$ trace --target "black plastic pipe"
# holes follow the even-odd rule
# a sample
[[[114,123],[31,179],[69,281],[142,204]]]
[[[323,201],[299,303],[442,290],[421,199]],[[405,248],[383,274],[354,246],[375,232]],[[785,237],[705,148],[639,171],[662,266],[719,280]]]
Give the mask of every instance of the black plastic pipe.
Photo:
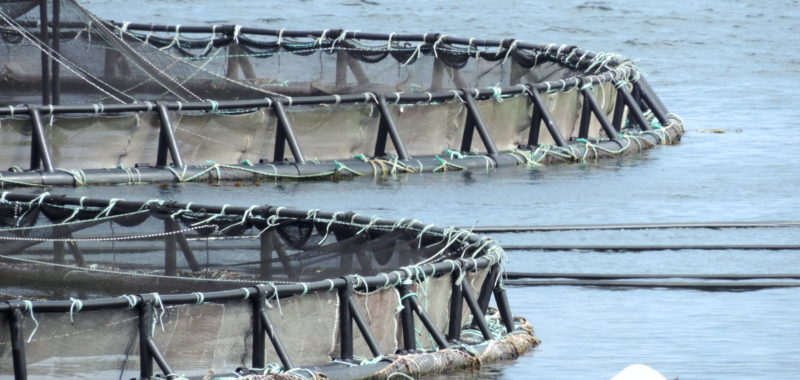
[[[27,369],[26,358],[25,341],[23,335],[23,321],[24,317],[22,311],[18,308],[14,308],[9,314],[9,323],[11,342],[11,349],[14,374],[14,380],[27,380]]]
[[[457,343],[461,339],[463,307],[463,299],[462,288],[458,282],[461,276],[461,272],[458,272],[451,274],[450,282],[451,286],[451,292],[448,319],[448,330],[447,339],[453,343]]]
[[[275,351],[278,356],[281,363],[285,370],[295,368],[293,363],[282,343],[282,342],[269,317],[266,309],[261,309],[260,314],[264,330],[270,340]]]
[[[266,364],[265,352],[266,348],[265,333],[265,328],[261,317],[261,313],[266,306],[265,296],[262,285],[256,287],[255,297],[253,297],[251,305],[252,311],[251,316],[252,332],[253,336],[252,343],[252,368],[264,368]]]
[[[493,290],[498,282],[498,278],[500,274],[500,270],[499,265],[495,264],[492,267],[484,280],[481,285],[480,292],[477,299],[478,304],[482,313],[486,314],[491,298]],[[473,321],[473,327],[475,324]]]
[[[56,57],[60,56],[61,22],[61,0],[52,0],[53,6],[53,20],[52,25],[53,25],[52,48],[53,53]],[[60,104],[60,65],[54,57],[51,61],[52,81],[51,87],[52,89],[52,98],[51,100],[52,104]]]
[[[466,282],[462,282],[462,290],[464,298],[473,316],[473,323],[477,325],[485,340],[490,340],[494,338],[485,319],[485,315],[478,304],[475,298],[470,284]]]
[[[665,126],[669,125],[670,123],[669,119],[659,106],[656,101],[651,95],[651,93],[644,88],[640,82],[634,82],[634,86],[638,87],[643,101],[653,113],[662,125]]]
[[[381,116],[374,156],[379,157],[386,156],[386,151],[387,135],[391,140],[399,160],[404,161],[409,160],[410,157],[400,136],[396,125],[388,108],[385,97],[381,95],[374,94],[377,100],[377,105]]]
[[[188,265],[193,272],[198,272],[202,270],[184,233],[180,232],[180,227],[174,219],[169,218],[164,221],[168,224],[170,235],[173,235]]]
[[[41,52],[41,57],[42,105],[52,104],[51,91],[50,58],[48,54],[49,48],[48,7],[47,8],[48,0],[40,0],[39,3],[40,34]]]
[[[653,89],[649,83],[643,75],[638,78],[637,82],[640,84],[642,89],[648,93],[650,98],[654,101],[656,106],[659,107],[661,112],[665,114],[670,114],[667,108],[661,100],[657,93]]]
[[[507,296],[506,292],[504,288],[498,286],[494,290],[495,301],[503,323],[506,328],[507,333],[511,333],[515,329],[515,325],[513,316]]]
[[[618,141],[619,137],[616,131],[608,119],[605,113],[597,102],[591,89],[589,88],[585,88],[581,90],[585,100],[585,104],[587,104],[595,116],[609,139]]]
[[[159,166],[167,166],[167,152],[169,152],[171,158],[174,166],[179,167],[183,167],[184,165],[177,143],[167,110],[166,106],[159,103],[157,106],[157,111],[160,122],[160,129],[156,165]]]
[[[274,101],[272,106],[277,120],[276,143],[275,142],[274,161],[276,162],[280,162],[284,160],[284,147],[287,142],[288,144],[296,163],[303,164],[305,160],[295,135],[291,124],[286,113],[282,103],[279,101]]]
[[[151,333],[153,325],[153,315],[154,311],[153,302],[153,296],[151,295],[143,298],[139,308],[138,330],[139,336],[139,351],[140,373],[140,379],[145,380],[150,380],[153,375],[153,358],[148,343],[149,337]]]
[[[174,234],[171,233],[172,229],[170,224],[166,219],[164,222],[164,230],[166,234],[165,238],[164,236],[165,252],[164,274],[167,276],[177,276],[177,241]]]
[[[409,299],[410,289],[409,284],[402,284],[397,287],[401,298],[401,304],[403,308],[400,312],[401,316],[401,323],[403,342],[403,351],[412,352],[416,350],[416,334],[414,324],[413,310]]]
[[[416,299],[415,297],[408,297],[409,303],[412,306],[418,317],[429,333],[438,347],[438,349],[443,349],[448,347],[447,339],[438,329]]]
[[[648,131],[652,130],[652,128],[645,118],[641,109],[638,103],[631,94],[628,89],[623,86],[618,88],[619,93],[622,94],[623,99],[628,108],[628,117],[639,125],[642,130]]]
[[[560,147],[565,147],[568,145],[561,132],[550,113],[548,108],[544,103],[538,91],[535,86],[529,86],[529,96],[534,106],[535,112],[538,112],[556,145]],[[538,131],[536,141],[531,141],[529,136],[529,146],[534,146],[538,145]],[[537,123],[537,131],[539,127]]]
[[[177,377],[173,372],[171,368],[164,357],[159,350],[152,338],[147,338],[146,342],[147,344],[147,348],[151,357],[155,360],[156,363],[162,371],[167,379],[173,379]]]
[[[468,90],[461,90],[466,108],[467,108],[468,114],[461,145],[461,152],[470,152],[473,138],[473,133],[476,129],[489,156],[494,158],[497,154],[497,148],[492,140],[476,106],[472,96]]]
[[[617,90],[615,101],[614,111],[613,115],[612,124],[614,128],[617,132],[621,131],[622,127],[622,123],[625,109],[625,102],[623,96],[619,90]]]
[[[364,319],[354,299],[351,297],[348,302],[351,315],[369,348],[374,357],[378,357],[383,355],[382,351],[369,328],[369,326]]]
[[[40,161],[43,165],[45,171],[53,174],[54,170],[52,159],[48,145],[41,117],[39,108],[34,106],[29,106],[29,113],[31,118],[32,134],[31,165],[31,170],[38,170]]]
[[[578,138],[583,139],[588,139],[589,135],[589,131],[591,114],[588,97],[584,93],[579,123],[579,127]]]
[[[340,359],[346,361],[353,359],[353,321],[350,304],[352,300],[353,293],[352,284],[353,280],[349,277],[345,277],[346,285],[338,290],[339,304],[339,321]]]

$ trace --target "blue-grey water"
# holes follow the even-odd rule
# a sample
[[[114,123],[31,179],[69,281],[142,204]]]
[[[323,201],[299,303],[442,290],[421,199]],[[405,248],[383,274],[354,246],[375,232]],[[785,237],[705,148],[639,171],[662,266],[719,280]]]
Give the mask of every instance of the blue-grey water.
[[[187,24],[208,23],[256,24],[276,28],[313,29],[337,28],[386,32],[435,32],[466,37],[516,38],[533,42],[574,44],[588,49],[621,53],[637,61],[670,110],[684,117],[688,131],[680,146],[657,148],[641,155],[597,163],[554,166],[539,169],[507,168],[485,172],[432,174],[334,182],[267,184],[249,187],[195,185],[127,187],[90,187],[65,190],[73,194],[140,199],[159,197],[209,203],[266,204],[358,212],[388,218],[413,218],[445,225],[571,224],[580,223],[800,220],[800,161],[797,157],[800,130],[800,2],[751,0],[672,2],[645,0],[636,2],[567,0],[546,3],[530,1],[385,1],[381,0],[303,1],[140,1],[90,0],[88,6],[104,17],[122,20]],[[794,379],[800,377],[800,290],[788,289],[741,292],[708,292],[685,290],[613,290],[573,287],[512,288],[508,291],[515,313],[529,317],[543,343],[538,349],[514,362],[491,366],[474,373],[449,377],[517,379],[607,379],[631,363],[645,363],[672,379]],[[800,251],[663,251],[638,253],[553,252],[510,252],[510,267],[517,271],[608,273],[797,273],[800,268]],[[569,232],[496,235],[506,243],[606,244],[689,243],[797,244],[800,229]],[[701,129],[723,129],[727,134],[703,133]]]

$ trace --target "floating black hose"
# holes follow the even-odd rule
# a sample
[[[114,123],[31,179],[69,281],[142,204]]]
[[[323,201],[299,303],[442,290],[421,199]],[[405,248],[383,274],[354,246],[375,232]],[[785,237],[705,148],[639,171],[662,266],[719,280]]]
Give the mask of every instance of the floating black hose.
[[[753,245],[731,244],[703,244],[699,245],[502,245],[506,251],[569,251],[573,250],[588,251],[649,251],[672,250],[795,250],[800,251],[800,245],[793,244],[783,245],[765,245],[759,244]]]
[[[599,287],[622,288],[656,288],[679,289],[691,289],[715,291],[750,290],[755,290],[773,288],[781,288],[800,287],[800,281],[794,282],[696,282],[662,281],[625,281],[603,280],[509,280],[504,283],[509,286],[580,286]]]
[[[788,227],[800,227],[800,221],[757,221],[755,222],[714,222],[662,223],[631,223],[609,224],[562,225],[538,226],[493,226],[475,227],[471,230],[477,233],[500,233],[523,232],[569,231],[578,230],[615,230],[662,229],[676,229],[680,228],[684,229],[695,228],[721,229],[726,228],[765,228]]]

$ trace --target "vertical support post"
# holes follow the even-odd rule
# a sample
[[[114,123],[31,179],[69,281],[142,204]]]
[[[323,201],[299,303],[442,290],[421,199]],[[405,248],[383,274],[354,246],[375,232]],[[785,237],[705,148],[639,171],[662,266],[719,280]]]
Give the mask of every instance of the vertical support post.
[[[164,239],[165,243],[165,255],[164,274],[168,276],[173,276],[177,275],[177,242],[175,236],[172,232],[168,220],[164,220],[164,231],[167,233]]]
[[[613,140],[617,140],[619,138],[616,131],[611,124],[608,119],[605,113],[597,102],[592,92],[592,88],[585,88],[581,90],[585,100],[585,104],[588,104],[591,110],[594,114],[604,131],[609,139]]]
[[[403,307],[400,313],[401,315],[401,321],[403,341],[403,349],[406,351],[416,351],[416,336],[414,325],[413,310],[408,296],[410,291],[409,288],[409,284],[404,283],[398,286],[398,290],[401,297],[401,303]]]
[[[277,126],[274,156],[274,161],[279,162],[284,160],[284,153],[285,145],[287,142],[297,164],[302,164],[305,162],[303,155],[293,131],[292,127],[284,108],[283,104],[279,101],[273,100],[272,105],[273,110],[277,119]]]
[[[653,129],[648,122],[647,122],[639,105],[631,94],[625,86],[621,86],[617,89],[622,96],[624,101],[628,108],[628,117],[638,124],[642,130],[648,131]]]
[[[477,301],[480,308],[481,312],[485,314],[487,309],[490,302],[492,290],[494,289],[497,282],[500,270],[498,264],[494,264],[491,268],[489,272],[481,285],[480,293],[478,296]],[[474,321],[472,326],[475,326]]]
[[[448,329],[447,339],[451,342],[456,343],[460,340],[462,328],[463,302],[463,294],[461,285],[457,283],[460,277],[462,268],[460,268],[459,272],[451,274],[451,297],[450,297]]]
[[[271,236],[272,236],[269,232],[261,233],[260,240],[260,262],[259,271],[261,280],[270,280],[272,276],[272,247]]]
[[[497,286],[494,290],[494,294],[496,303],[501,316],[501,319],[508,333],[512,332],[514,330],[515,326],[513,315],[511,311],[508,299],[504,288]]]
[[[353,321],[350,304],[352,299],[353,291],[352,279],[349,277],[344,277],[346,285],[338,290],[339,302],[339,316],[340,359],[345,361],[353,359]]]
[[[48,6],[47,8],[48,0],[40,0],[39,2],[40,40],[42,44],[41,49],[41,57],[42,105],[52,104],[51,95],[50,58],[48,54],[49,48],[49,43]]]
[[[624,98],[619,89],[619,87],[615,87],[617,88],[617,93],[615,101],[615,106],[613,116],[612,124],[617,132],[620,132],[622,128],[622,122],[624,114],[625,108],[625,103]]]
[[[18,308],[14,308],[9,314],[10,319],[9,323],[11,339],[11,349],[14,374],[14,380],[27,380],[27,367],[26,360],[25,341],[23,335],[23,327],[22,323],[24,317],[22,311]]]
[[[481,118],[474,100],[468,90],[462,90],[464,100],[468,113],[467,120],[462,141],[461,150],[464,152],[469,152],[472,144],[473,130],[477,130],[478,133],[487,151],[488,155],[496,157],[497,149],[488,132],[486,127]]]
[[[148,342],[152,329],[154,308],[153,301],[149,296],[140,304],[138,325],[139,339],[140,371],[140,380],[150,380],[153,375],[153,358],[151,354]]]
[[[85,259],[79,247],[75,241],[68,241],[67,246],[69,249],[77,266],[81,267],[85,267],[86,265]],[[71,232],[67,237],[72,238]]]
[[[350,70],[353,74],[358,84],[361,85],[370,84],[369,78],[360,63],[345,53],[347,63]]]
[[[529,84],[529,95],[534,105],[534,110],[539,112],[544,123],[556,145],[560,147],[566,147],[567,143],[562,135],[560,130],[556,124],[535,86]],[[532,141],[530,137],[533,133],[533,130],[529,135],[529,139],[528,146],[534,146],[538,145],[538,133],[539,125],[536,123],[536,139]],[[532,123],[532,129],[533,127],[533,121]]]
[[[539,142],[541,126],[542,117],[541,112],[534,102],[532,102],[532,112],[530,122],[530,127],[528,137],[528,141],[527,146],[530,147],[538,146]]]
[[[152,338],[147,338],[147,346],[150,352],[150,354],[164,374],[167,379],[172,380],[178,377],[174,373],[172,369],[158,349],[158,348]]]
[[[338,88],[345,86],[347,82],[347,60],[348,58],[345,51],[338,51],[336,58],[336,65],[335,86]]]
[[[378,357],[383,355],[383,353],[376,341],[374,337],[369,329],[369,327],[360,312],[356,304],[355,300],[351,297],[349,300],[349,305],[351,314],[357,326],[361,332],[362,336],[365,340],[373,356]]]
[[[60,56],[60,34],[61,30],[60,26],[61,10],[61,0],[52,0],[53,4],[53,24],[52,47],[53,54],[56,58]],[[60,65],[54,57],[51,61],[52,79],[52,104],[60,104]]]
[[[581,110],[580,122],[579,127],[578,138],[583,139],[588,139],[590,122],[591,120],[591,112],[588,98],[584,93],[583,100]]]
[[[386,150],[387,137],[391,138],[391,140],[399,159],[403,161],[410,159],[409,155],[400,136],[390,112],[384,96],[380,95],[376,95],[378,109],[379,109],[381,119],[380,120],[379,129],[375,148],[374,157],[386,156]]]
[[[186,237],[182,232],[177,232],[181,230],[178,224],[175,220],[170,218],[171,219],[165,219],[165,221],[169,226],[170,230],[175,233],[174,236],[183,254],[186,261],[190,268],[194,272],[198,272],[202,270],[199,264],[194,255],[190,245]]]
[[[63,241],[54,241],[53,244],[53,262],[57,264],[65,264],[65,245]]]
[[[43,125],[41,118],[40,110],[37,106],[29,105],[28,106],[31,119],[32,133],[31,160],[30,161],[31,170],[38,170],[40,167],[40,163],[44,165],[44,170],[50,173],[54,173],[54,168]]]
[[[444,63],[439,60],[438,58],[434,58],[433,70],[432,73],[431,86],[429,91],[432,92],[441,91],[443,84],[445,68]]]
[[[156,166],[167,166],[167,152],[169,152],[171,158],[174,166],[179,167],[183,167],[184,165],[177,144],[171,124],[166,106],[162,104],[157,104],[157,110],[160,122],[159,145],[158,143],[157,159]]]
[[[261,316],[261,312],[263,311],[266,304],[265,297],[266,297],[263,286],[257,286],[257,293],[252,301],[252,311],[251,318],[253,339],[252,340],[252,368],[264,368],[266,364],[265,355],[266,344],[265,337],[265,330]]]

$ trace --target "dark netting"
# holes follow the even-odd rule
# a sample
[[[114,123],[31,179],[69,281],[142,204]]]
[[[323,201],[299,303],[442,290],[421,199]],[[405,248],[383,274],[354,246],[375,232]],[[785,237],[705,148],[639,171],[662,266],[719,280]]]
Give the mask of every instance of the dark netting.
[[[490,239],[477,236],[465,230],[441,228],[412,221],[393,222],[346,213],[329,213],[270,207],[203,206],[160,201],[134,202],[2,193],[0,207],[0,327],[10,332],[0,335],[0,377],[48,379],[149,378],[158,373],[167,378],[218,379],[255,375],[252,379],[389,378],[399,373],[414,375],[474,367],[485,361],[514,358],[538,343],[526,321],[511,314],[502,284],[503,250]],[[497,309],[488,306],[494,297]]]
[[[0,221],[4,226],[0,231],[0,257],[4,263],[2,282],[46,291],[67,286],[72,296],[85,295],[93,296],[152,291],[163,293],[218,290],[233,286],[275,281],[315,281],[356,273],[362,276],[370,276],[408,265],[457,258],[468,253],[466,247],[448,245],[446,237],[420,236],[418,231],[401,227],[365,226],[315,218],[313,214],[307,219],[287,218],[273,216],[213,214],[169,208],[160,203],[150,203],[139,209],[109,208],[83,208],[45,203],[13,203],[0,206]]]

